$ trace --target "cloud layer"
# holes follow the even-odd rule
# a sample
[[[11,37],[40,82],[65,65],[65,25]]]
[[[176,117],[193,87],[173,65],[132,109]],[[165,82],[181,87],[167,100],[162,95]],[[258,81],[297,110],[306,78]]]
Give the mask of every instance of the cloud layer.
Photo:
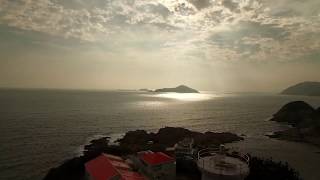
[[[159,0],[95,0],[91,1],[81,0],[0,0],[0,23],[7,26],[46,34],[67,39],[76,39],[84,42],[108,44],[110,51],[116,51],[120,49],[129,50],[133,48],[136,51],[141,49],[141,52],[153,50],[177,59],[197,59],[209,61],[243,60],[252,61],[284,61],[295,60],[307,54],[311,54],[320,49],[320,0],[307,0],[303,1],[293,0]]]

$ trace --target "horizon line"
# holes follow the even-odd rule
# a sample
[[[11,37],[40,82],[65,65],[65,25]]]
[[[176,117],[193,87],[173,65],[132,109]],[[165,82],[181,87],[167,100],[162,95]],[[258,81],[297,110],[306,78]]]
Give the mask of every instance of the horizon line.
[[[94,91],[98,92],[109,91],[140,91],[138,90],[143,88],[115,88],[97,89],[91,88],[93,89],[87,88],[64,88],[46,87],[12,87],[0,86],[0,90],[50,90],[55,91],[53,90],[60,91]],[[226,91],[208,90],[199,90],[197,91],[204,92],[212,92],[229,94],[236,93],[243,93],[247,94],[254,93],[281,93],[278,91]]]

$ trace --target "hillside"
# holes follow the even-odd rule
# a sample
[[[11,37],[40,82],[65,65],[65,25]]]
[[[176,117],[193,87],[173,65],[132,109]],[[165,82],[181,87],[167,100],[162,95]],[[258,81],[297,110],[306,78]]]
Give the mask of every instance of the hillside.
[[[320,106],[317,110],[308,104],[302,101],[294,101],[296,102],[291,102],[283,106],[278,112],[274,114],[271,120],[276,122],[287,123],[293,127],[283,131],[276,132],[275,131],[273,135],[269,135],[270,137],[275,138],[293,141],[305,142],[320,146],[320,111],[319,113]]]
[[[281,94],[292,95],[299,95],[316,96],[320,96],[320,82],[304,82],[297,84],[288,88],[281,92]]]

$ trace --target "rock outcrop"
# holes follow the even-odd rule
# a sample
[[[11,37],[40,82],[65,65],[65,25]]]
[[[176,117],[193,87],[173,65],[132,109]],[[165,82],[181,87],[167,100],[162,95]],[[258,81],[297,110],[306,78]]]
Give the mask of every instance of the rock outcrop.
[[[148,133],[143,130],[130,131],[126,133],[124,137],[118,140],[119,145],[109,145],[109,139],[110,138],[106,137],[91,141],[90,144],[85,146],[84,149],[83,155],[66,161],[61,165],[59,167],[53,168],[49,171],[44,180],[83,180],[85,172],[84,164],[88,161],[96,157],[102,153],[107,153],[120,156],[123,156],[135,153],[142,150],[165,151],[165,148],[173,146],[176,143],[186,137],[192,137],[196,138],[196,142],[202,145],[208,145],[212,143],[219,144],[242,140],[243,138],[231,133],[212,133],[214,132],[201,133],[188,130],[183,128],[165,127],[160,129],[157,133]]]
[[[193,137],[197,146],[208,146],[212,144],[219,144],[242,140],[243,138],[231,133],[219,133],[209,132],[203,133],[191,131],[187,129],[181,128],[165,127],[167,128],[162,128],[156,133],[149,133],[143,130],[139,130],[127,132],[124,137],[118,140],[120,144],[118,145],[109,145],[109,138],[106,137],[91,141],[89,145],[85,146],[84,155],[79,157],[76,157],[66,161],[61,165],[50,170],[44,179],[45,180],[86,180],[84,163],[96,157],[102,153],[107,153],[122,156],[134,153],[139,150],[149,149],[154,150],[163,150],[164,147],[172,145],[186,137]],[[263,180],[276,179],[299,180],[299,176],[297,172],[286,165],[288,164],[278,163],[271,160],[265,160],[251,156],[250,167],[250,173],[246,180],[254,180],[259,179]],[[183,170],[179,170],[179,166],[177,164],[177,175],[176,179],[183,180],[201,180],[201,175],[196,165],[191,166],[191,170],[187,171]]]
[[[320,118],[319,107],[317,110],[312,107],[308,104],[302,101],[297,101],[286,104],[275,114],[271,120],[279,122],[284,122],[289,124],[294,127],[287,130],[276,132],[272,135],[269,135],[269,137],[287,140],[305,142],[311,143],[316,145],[320,145]]]
[[[147,133],[146,131],[142,130],[131,131],[127,132],[123,138],[118,140],[120,146],[129,149],[133,152],[151,149],[151,150],[156,151],[164,151],[166,147],[172,147],[176,143],[182,140],[187,137],[191,137],[194,138],[195,144],[198,146],[203,146],[218,145],[243,140],[243,138],[235,134],[229,133],[222,133],[208,132],[202,133],[188,130],[188,129],[172,127],[166,127],[161,129],[156,133]]]
[[[297,126],[302,126],[304,123],[312,121],[316,118],[317,114],[315,109],[311,106],[303,101],[293,101],[295,102],[291,102],[283,106],[278,112],[273,115],[272,121],[283,122],[289,123],[290,125]]]

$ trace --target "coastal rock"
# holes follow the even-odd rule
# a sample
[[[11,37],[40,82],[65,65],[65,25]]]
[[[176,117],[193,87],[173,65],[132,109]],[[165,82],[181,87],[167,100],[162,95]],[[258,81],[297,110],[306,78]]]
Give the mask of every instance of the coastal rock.
[[[90,143],[89,145],[85,145],[84,150],[84,156],[90,159],[92,157],[94,157],[98,155],[106,148],[107,148],[109,141],[109,137],[104,137],[102,138],[90,141]]]
[[[125,146],[129,147],[133,151],[137,151],[141,150],[154,149],[159,151],[163,151],[166,147],[170,147],[187,137],[194,138],[196,145],[207,146],[214,145],[218,145],[226,143],[231,143],[231,142],[243,140],[243,138],[231,133],[218,133],[210,132],[202,133],[188,130],[188,129],[172,127],[166,127],[161,129],[156,133],[148,133],[142,130],[131,131],[127,133],[122,139],[118,140],[121,146]],[[152,143],[150,146],[150,141]]]
[[[295,128],[290,128],[290,129],[282,131],[275,132],[271,135],[267,135],[268,137],[280,139],[294,141],[299,141],[297,142],[303,141],[304,136],[303,135],[300,131],[299,129]]]
[[[288,88],[281,92],[281,94],[294,95],[299,95],[316,96],[320,96],[320,82],[304,82],[297,84]]]
[[[184,93],[199,93],[198,91],[189,87],[184,85],[179,85],[181,86],[178,86],[174,88],[168,88],[156,89],[155,92],[169,92]]]
[[[84,164],[85,162],[83,157],[76,157],[66,161],[58,167],[54,168],[51,169],[44,178],[43,180],[85,180],[85,169]]]
[[[205,132],[205,133],[195,137],[195,144],[199,145],[200,146],[208,146],[213,145],[211,144],[218,145],[233,142],[242,140],[245,138],[238,136],[238,135],[226,132],[219,133],[211,132]]]
[[[136,130],[134,131],[130,131],[125,134],[123,138],[118,140],[119,143],[120,141],[120,144],[134,144],[132,143],[141,144],[146,143],[151,140],[152,140],[152,135],[148,134],[145,130]]]
[[[156,133],[149,133],[143,130],[130,131],[126,133],[124,137],[118,140],[120,145],[109,145],[109,137],[104,137],[96,140],[92,140],[89,145],[85,146],[84,155],[79,157],[76,157],[66,161],[58,167],[51,169],[45,177],[44,180],[85,180],[85,169],[84,164],[102,153],[106,153],[121,156],[133,154],[138,150],[144,149],[144,148],[152,150],[156,149],[160,150],[164,150],[165,147],[172,145],[186,137],[191,137],[195,138],[195,143],[199,146],[207,146],[212,144],[219,144],[242,140],[243,138],[231,133],[219,133],[209,132],[203,133],[191,131],[183,128],[166,127],[161,129]],[[277,179],[298,180],[299,178],[296,172],[287,166],[287,164],[277,163],[271,160],[267,160],[251,157],[250,166],[250,173],[246,180],[265,179]],[[179,171],[179,167],[177,167],[177,179],[190,180],[201,180],[201,175],[194,163],[190,171]]]
[[[156,133],[155,140],[156,142],[167,145],[168,146],[172,146],[176,143],[182,140],[186,137],[194,137],[202,134],[202,133],[191,131],[187,129],[183,128],[167,127],[163,128],[162,128]]]
[[[295,127],[282,131],[276,132],[272,135],[268,135],[269,137],[274,138],[293,141],[305,142],[317,145],[320,145],[320,117],[319,108],[316,110],[308,104],[302,101],[296,101],[287,104],[280,109],[273,117],[271,120],[279,122],[285,122]]]
[[[294,126],[298,126],[303,122],[309,121],[313,119],[315,115],[315,109],[308,104],[303,101],[293,101],[295,102],[291,102],[283,106],[278,112],[273,115],[272,121],[282,122],[286,122]]]

